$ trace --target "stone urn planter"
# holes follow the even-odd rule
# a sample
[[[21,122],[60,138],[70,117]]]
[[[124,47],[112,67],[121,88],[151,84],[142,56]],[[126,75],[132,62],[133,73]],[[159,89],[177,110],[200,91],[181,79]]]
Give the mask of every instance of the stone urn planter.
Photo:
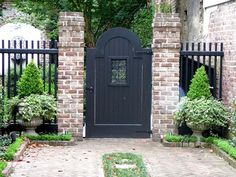
[[[35,117],[33,118],[29,121],[22,120],[21,124],[23,125],[21,126],[24,126],[26,130],[26,134],[37,135],[37,133],[35,131],[36,128],[43,123],[43,120],[42,119],[38,117]],[[20,115],[22,114],[23,110],[23,109],[26,105],[24,103],[20,103],[18,106],[18,110]]]
[[[200,124],[196,125],[188,122],[186,123],[189,128],[191,128],[191,129],[193,132],[192,136],[193,135],[197,137],[197,139],[196,146],[199,147],[201,146],[201,142],[202,132],[210,128],[210,127],[203,124]]]
[[[43,120],[40,118],[33,118],[29,121],[22,121],[22,125],[24,126],[26,130],[26,134],[34,135],[38,135],[37,134],[35,131],[36,128],[43,123]]]

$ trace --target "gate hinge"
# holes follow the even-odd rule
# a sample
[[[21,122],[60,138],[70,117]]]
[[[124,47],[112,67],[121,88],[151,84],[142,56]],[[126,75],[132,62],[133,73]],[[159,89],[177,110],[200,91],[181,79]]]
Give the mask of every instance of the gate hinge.
[[[152,130],[145,130],[141,131],[136,131],[136,133],[145,133],[152,134]]]

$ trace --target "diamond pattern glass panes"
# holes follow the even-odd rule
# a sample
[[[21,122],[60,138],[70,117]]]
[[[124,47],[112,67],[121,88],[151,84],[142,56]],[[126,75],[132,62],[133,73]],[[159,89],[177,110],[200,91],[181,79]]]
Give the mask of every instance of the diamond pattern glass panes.
[[[127,82],[127,60],[125,59],[112,59],[111,62],[111,71],[112,75],[111,82],[113,84],[126,84]]]

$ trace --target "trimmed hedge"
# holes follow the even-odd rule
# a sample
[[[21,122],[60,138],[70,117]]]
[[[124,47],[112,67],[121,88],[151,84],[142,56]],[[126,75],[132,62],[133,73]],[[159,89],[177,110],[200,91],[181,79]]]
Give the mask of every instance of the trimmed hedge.
[[[55,134],[44,134],[40,135],[27,135],[25,136],[31,140],[46,141],[70,141],[72,139],[72,135],[70,134],[63,134],[59,135]]]
[[[176,135],[166,134],[164,139],[169,142],[195,142],[197,141],[197,137],[195,136],[186,136]]]
[[[215,138],[213,141],[213,145],[214,144],[222,150],[228,154],[233,158],[236,159],[236,148],[231,145],[228,140],[220,139]]]

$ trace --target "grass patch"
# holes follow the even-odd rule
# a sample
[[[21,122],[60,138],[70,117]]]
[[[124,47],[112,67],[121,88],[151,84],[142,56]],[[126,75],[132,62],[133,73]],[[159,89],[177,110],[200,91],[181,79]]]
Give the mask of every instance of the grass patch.
[[[114,153],[110,154],[107,154],[103,155],[103,164],[105,175],[105,177],[148,177],[147,170],[141,156],[130,153]],[[117,165],[123,165],[121,164],[131,165],[135,165],[135,167],[133,168],[117,168]]]
[[[61,135],[53,134],[45,134],[41,135],[26,135],[27,138],[31,140],[47,141],[70,141],[72,139],[72,135],[70,134],[59,134]]]
[[[3,177],[2,171],[6,168],[7,164],[8,163],[4,161],[0,161],[0,177]]]
[[[9,146],[4,154],[4,156],[3,156],[5,160],[13,160],[14,154],[17,152],[24,140],[21,138],[17,138],[15,142],[9,145]]]
[[[193,143],[197,141],[197,137],[195,136],[186,136],[176,135],[169,134],[165,135],[164,139],[168,142],[185,142],[190,143],[188,142],[193,142]]]

